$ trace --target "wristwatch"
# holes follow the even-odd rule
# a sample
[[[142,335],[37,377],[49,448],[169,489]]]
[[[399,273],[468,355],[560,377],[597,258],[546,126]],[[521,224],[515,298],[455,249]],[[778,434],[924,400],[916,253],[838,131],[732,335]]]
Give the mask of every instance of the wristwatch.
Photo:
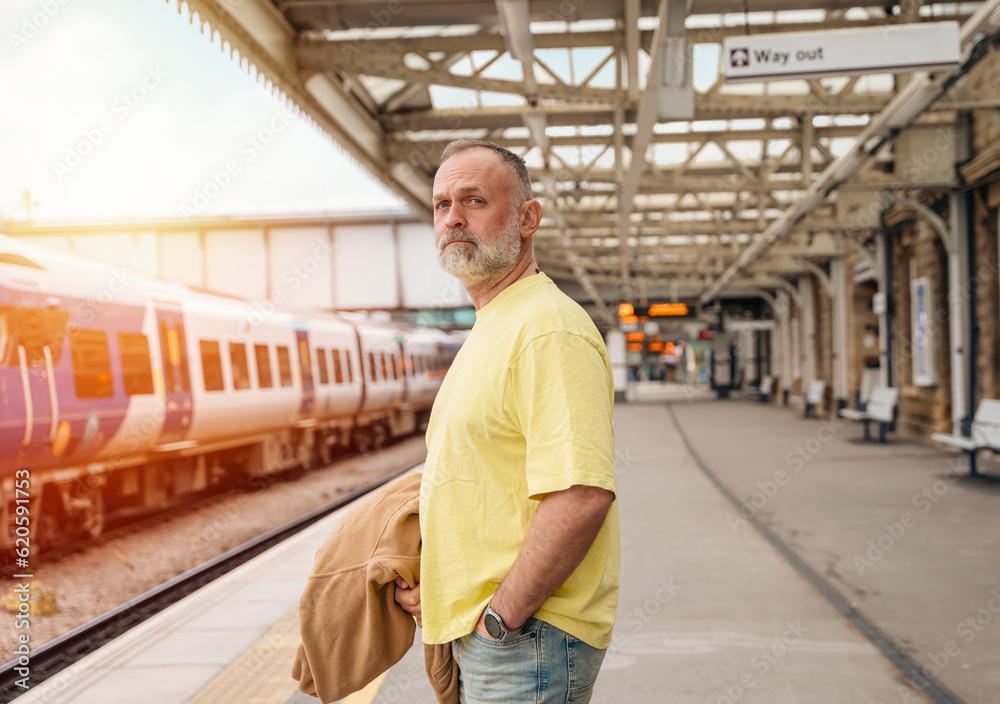
[[[495,612],[489,603],[486,608],[485,613],[485,626],[488,633],[493,639],[501,641],[508,641],[520,635],[523,625],[513,630],[508,628],[500,615]]]

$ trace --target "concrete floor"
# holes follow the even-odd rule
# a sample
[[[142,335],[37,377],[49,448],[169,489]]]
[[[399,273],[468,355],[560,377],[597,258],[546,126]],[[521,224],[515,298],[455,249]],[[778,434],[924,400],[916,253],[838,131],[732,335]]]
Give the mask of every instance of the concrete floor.
[[[986,478],[969,479],[957,454],[893,437],[885,445],[861,442],[861,425],[841,420],[807,420],[790,410],[743,400],[703,400],[672,405],[681,428],[702,460],[732,492],[756,510],[760,519],[910,655],[966,703],[1000,703],[1000,475],[995,464],[981,463]],[[776,472],[785,472],[786,482],[777,487]],[[737,533],[753,529],[737,523]]]
[[[792,411],[735,399],[724,401],[674,388],[615,408],[623,559],[621,597],[616,635],[595,690],[593,703],[718,704],[753,703],[852,704],[929,701],[748,523],[705,474],[684,443],[681,428],[707,466],[737,495],[760,504],[758,515],[808,563],[920,663],[941,661],[940,681],[970,704],[1000,701],[997,624],[980,625],[969,643],[957,630],[963,619],[989,609],[990,590],[1000,585],[1000,565],[997,560],[997,491],[989,483],[957,481],[924,514],[911,503],[912,496],[942,477],[950,454],[909,443],[857,444],[860,427],[803,420]],[[419,648],[415,648],[390,672],[373,701],[433,704]],[[909,511],[916,517],[894,545],[859,574],[852,559]],[[809,456],[800,463],[787,455],[801,445]]]

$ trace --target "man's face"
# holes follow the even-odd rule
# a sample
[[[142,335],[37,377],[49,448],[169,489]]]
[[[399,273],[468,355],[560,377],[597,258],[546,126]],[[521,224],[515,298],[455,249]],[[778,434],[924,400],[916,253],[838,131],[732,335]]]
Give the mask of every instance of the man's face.
[[[485,148],[471,148],[448,159],[437,172],[434,183],[434,227],[439,266],[468,285],[487,281],[516,265],[522,246],[519,209],[515,207],[511,187],[513,177],[496,154]]]

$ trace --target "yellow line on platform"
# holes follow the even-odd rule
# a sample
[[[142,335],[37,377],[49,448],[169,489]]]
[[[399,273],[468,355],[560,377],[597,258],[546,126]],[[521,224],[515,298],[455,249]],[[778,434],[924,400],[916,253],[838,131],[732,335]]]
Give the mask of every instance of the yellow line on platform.
[[[219,704],[223,702],[238,702],[242,704],[273,704],[285,702],[298,688],[291,676],[291,667],[299,642],[298,614],[296,609],[275,626],[231,665],[189,700],[185,704]]]
[[[388,670],[370,683],[363,689],[350,695],[342,700],[340,704],[370,704],[375,698],[382,684],[388,675]]]

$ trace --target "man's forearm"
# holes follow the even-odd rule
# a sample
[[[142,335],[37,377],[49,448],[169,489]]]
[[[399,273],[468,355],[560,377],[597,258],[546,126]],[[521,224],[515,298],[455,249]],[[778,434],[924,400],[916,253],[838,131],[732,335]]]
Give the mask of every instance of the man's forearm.
[[[525,622],[537,610],[580,564],[600,531],[615,496],[610,492],[597,487],[574,486],[569,489],[548,495],[542,500],[519,556],[499,587],[492,601],[493,608],[500,614],[509,627],[516,627]]]

